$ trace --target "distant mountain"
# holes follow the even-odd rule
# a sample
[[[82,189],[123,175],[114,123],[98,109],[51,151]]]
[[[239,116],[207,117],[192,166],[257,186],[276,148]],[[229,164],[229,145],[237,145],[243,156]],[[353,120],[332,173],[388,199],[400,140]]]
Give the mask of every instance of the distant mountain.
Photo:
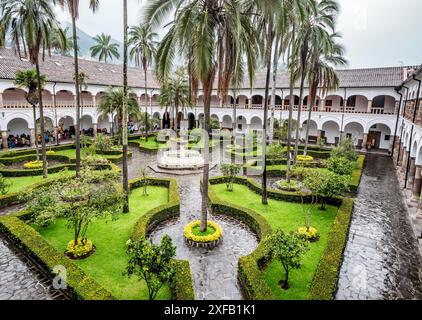
[[[93,39],[94,36],[90,35],[77,27],[78,43],[79,49],[79,54],[80,58],[92,60],[91,55],[90,48],[96,43]],[[119,41],[112,38],[111,41],[113,43],[117,43],[119,46],[120,59],[113,59],[112,63],[119,64],[123,64],[123,43]],[[68,27],[68,36],[71,37],[72,35],[72,27],[71,23],[67,22],[62,22],[62,26],[64,29]]]

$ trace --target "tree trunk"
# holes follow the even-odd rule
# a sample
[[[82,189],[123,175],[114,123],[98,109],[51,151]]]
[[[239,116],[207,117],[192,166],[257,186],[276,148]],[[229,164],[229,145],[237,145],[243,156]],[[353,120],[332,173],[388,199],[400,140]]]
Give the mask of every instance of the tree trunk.
[[[32,105],[33,109],[34,127],[35,142],[36,156],[36,161],[39,162],[40,160],[39,154],[38,137],[37,139],[38,133],[36,121],[37,120],[36,115],[36,106],[34,105]]]
[[[268,24],[267,45],[266,60],[267,68],[265,89],[264,106],[263,132],[262,153],[262,165],[263,169],[262,176],[262,204],[268,204],[267,193],[267,173],[266,158],[267,136],[268,102],[270,80],[271,70],[271,57],[273,37],[272,32],[272,23],[271,20]]]
[[[129,194],[128,171],[128,133],[127,128],[128,112],[127,108],[128,100],[128,76],[127,72],[128,56],[128,28],[127,5],[127,0],[123,0],[124,28],[124,48],[123,71],[123,91],[124,91],[122,111],[122,133],[123,155],[123,179],[124,201],[124,205],[123,212],[128,214],[129,210]]]
[[[316,89],[315,87],[311,89],[310,96],[310,105],[308,113],[307,125],[305,139],[305,145],[303,155],[306,156],[308,147],[309,133],[310,122],[311,120],[312,108],[315,103],[316,97]]]
[[[208,195],[209,173],[209,145],[210,123],[210,106],[212,89],[214,78],[214,70],[212,70],[208,78],[202,83],[203,87],[204,95],[204,155],[203,181],[202,192],[201,215],[201,223],[200,228],[201,232],[205,232],[207,228],[208,204]]]
[[[145,65],[144,67],[144,71],[145,89],[145,117],[146,117],[145,121],[145,125],[146,143],[148,140],[148,107],[147,90],[147,71]]]
[[[76,27],[76,18],[73,12],[72,14],[72,28],[73,32],[74,52],[74,58],[75,80],[75,91],[76,95],[75,99],[76,109],[76,126],[75,130],[76,160],[76,177],[78,178],[80,177],[81,161],[80,135],[80,102],[79,79],[79,72],[78,49],[78,39]]]
[[[46,179],[48,178],[48,169],[47,164],[46,149],[46,145],[44,135],[45,128],[44,119],[44,114],[42,96],[42,87],[41,78],[38,59],[37,58],[36,66],[36,70],[38,86],[39,103],[40,121],[40,126],[42,146],[42,150],[43,172],[43,178]]]
[[[295,164],[297,159],[299,144],[300,137],[301,121],[301,110],[303,106],[303,95],[304,87],[305,75],[305,71],[302,67],[301,73],[302,72],[301,78],[300,89],[299,103],[298,110],[297,120],[296,137],[295,141],[294,162]]]
[[[234,145],[235,143],[237,127],[237,99],[236,94],[237,96],[237,90],[233,91],[234,96],[233,113],[232,133],[232,144]]]
[[[274,135],[274,117],[275,111],[276,89],[276,82],[278,66],[278,57],[279,59],[278,50],[280,37],[277,37],[275,43],[274,53],[273,66],[272,88],[271,99],[271,114],[270,118],[269,139],[269,143],[272,144]]]
[[[290,63],[290,94],[289,111],[288,122],[287,145],[287,161],[286,180],[289,184],[291,180],[291,174],[290,176],[291,168],[291,133],[293,113],[293,109],[294,99],[293,95],[294,91],[294,80],[293,76],[294,68],[294,64],[295,60],[293,54],[293,50],[291,46],[290,45],[289,52],[289,56],[288,61],[291,60]],[[295,28],[293,25],[293,30],[292,43],[294,43],[295,39]]]

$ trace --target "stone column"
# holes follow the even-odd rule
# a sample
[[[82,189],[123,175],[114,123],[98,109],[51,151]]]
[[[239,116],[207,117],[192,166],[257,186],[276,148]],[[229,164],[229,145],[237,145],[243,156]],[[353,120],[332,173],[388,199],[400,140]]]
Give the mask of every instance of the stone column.
[[[367,113],[371,113],[372,107],[372,100],[368,100],[367,111]]]
[[[363,135],[362,150],[365,151],[367,150],[367,145],[368,135],[369,134],[365,133]]]
[[[389,152],[390,156],[392,154],[393,146],[394,139],[394,135],[390,135],[390,141]]]
[[[248,109],[252,109],[252,99],[251,97],[248,101],[248,106],[247,107]]]
[[[415,175],[413,183],[413,196],[416,200],[416,197],[420,196],[421,192],[421,181],[422,167],[421,165],[417,165],[415,171]]]
[[[403,155],[402,167],[401,169],[402,173],[405,173],[407,165],[407,160],[409,155],[409,151],[408,153],[405,147]]]
[[[8,148],[8,144],[7,140],[8,136],[8,131],[6,130],[2,131],[1,132],[2,140],[3,150],[7,150]]]
[[[30,128],[30,144],[32,148],[36,146],[36,141],[35,130],[34,128]]]
[[[404,148],[402,144],[400,144],[400,153],[399,157],[398,166],[401,167],[402,165],[404,154]]]
[[[409,172],[407,188],[411,190],[414,182],[416,172],[416,161],[414,157],[411,157],[410,159],[410,163]]]
[[[3,102],[3,95],[4,94],[0,93],[0,107],[4,107]]]
[[[109,129],[110,134],[113,134],[113,122],[109,122],[109,128],[110,130]]]
[[[325,110],[325,102],[326,100],[324,99],[322,99],[320,100],[319,111],[324,112]]]
[[[416,218],[419,220],[422,220],[422,196],[419,201],[418,210],[416,214]]]
[[[93,129],[94,137],[97,137],[98,125],[97,123],[93,123]]]

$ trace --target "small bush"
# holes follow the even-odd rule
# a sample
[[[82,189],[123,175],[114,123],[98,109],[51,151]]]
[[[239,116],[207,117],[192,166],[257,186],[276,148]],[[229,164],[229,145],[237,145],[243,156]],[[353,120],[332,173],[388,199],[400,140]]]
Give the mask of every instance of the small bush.
[[[337,158],[342,157],[346,158],[350,161],[356,161],[358,157],[357,153],[353,145],[353,143],[351,139],[343,139],[339,145],[339,146],[332,150],[331,153],[331,157]]]
[[[299,155],[297,157],[297,161],[300,162],[311,162],[315,159],[313,157],[308,155],[309,156]]]
[[[104,134],[98,134],[93,143],[95,149],[102,152],[109,151],[113,149],[113,138]]]
[[[0,176],[0,195],[4,195],[7,194],[10,188],[11,184],[8,180],[5,179],[1,173]]]
[[[216,241],[220,239],[222,235],[222,230],[220,226],[216,223],[212,221],[207,221],[207,230],[210,229],[214,229],[214,232],[207,235],[197,235],[195,231],[194,230],[195,228],[200,226],[201,222],[202,221],[199,220],[191,222],[185,227],[184,231],[184,235],[186,239],[196,242],[207,243]]]
[[[35,169],[39,169],[43,168],[43,162],[41,161],[31,161],[29,162],[28,162],[23,165],[25,169],[30,169],[28,170]]]
[[[75,242],[76,241],[72,240],[67,244],[66,253],[66,254],[74,259],[80,259],[85,257],[89,255],[93,250],[93,244],[91,240],[82,241],[81,239],[78,239],[78,242],[75,246]]]
[[[304,239],[310,241],[314,241],[318,239],[319,237],[318,230],[312,227],[306,228],[308,227],[299,227],[297,231],[298,235]]]
[[[355,166],[353,162],[349,160],[345,157],[331,157],[326,161],[326,165],[329,170],[337,174],[342,175],[351,175],[353,171]]]

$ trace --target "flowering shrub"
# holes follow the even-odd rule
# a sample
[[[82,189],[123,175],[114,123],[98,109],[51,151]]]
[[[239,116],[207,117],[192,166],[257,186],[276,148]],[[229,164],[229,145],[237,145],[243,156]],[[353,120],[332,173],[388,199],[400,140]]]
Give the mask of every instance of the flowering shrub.
[[[299,190],[299,185],[297,181],[293,180],[290,181],[290,183],[285,180],[281,180],[277,182],[278,187],[282,190],[285,191],[291,192],[295,192],[295,191]]]
[[[220,226],[216,223],[212,221],[207,221],[207,231],[209,227],[210,228],[214,229],[214,232],[210,234],[206,235],[196,235],[194,232],[194,228],[199,227],[202,221],[198,220],[196,221],[191,222],[185,227],[184,231],[184,235],[186,239],[196,242],[199,242],[204,243],[216,241],[220,239],[222,235],[222,230]]]
[[[54,155],[56,152],[52,150],[49,150],[45,152],[47,153],[45,154],[50,155]]]
[[[315,159],[311,156],[298,155],[297,157],[297,161],[302,162],[311,162]]]
[[[318,239],[319,235],[317,229],[316,229],[312,227],[306,228],[308,227],[299,227],[297,231],[298,235],[309,241],[314,241]]]
[[[43,162],[41,161],[30,161],[32,162],[28,162],[23,165],[25,169],[39,169],[43,168]]]
[[[87,240],[83,242],[79,237],[77,244],[75,246],[75,242],[76,241],[72,240],[67,244],[66,253],[66,254],[75,259],[79,259],[85,257],[90,254],[93,250],[93,244],[91,240]]]

